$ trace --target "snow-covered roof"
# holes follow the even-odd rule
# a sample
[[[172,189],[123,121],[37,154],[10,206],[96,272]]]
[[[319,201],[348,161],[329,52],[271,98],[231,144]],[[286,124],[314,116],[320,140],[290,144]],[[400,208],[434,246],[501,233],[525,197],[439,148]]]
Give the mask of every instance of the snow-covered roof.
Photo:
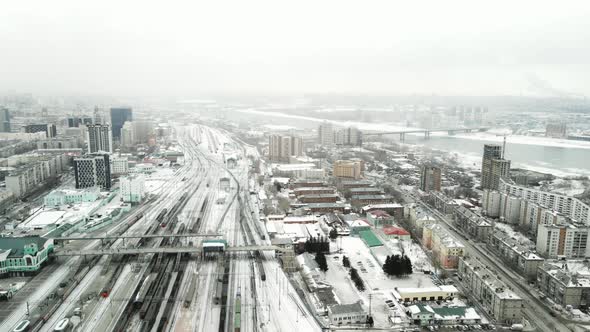
[[[341,304],[330,306],[329,309],[332,314],[338,315],[349,314],[353,314],[364,313],[364,310],[361,305],[359,301],[351,304]]]

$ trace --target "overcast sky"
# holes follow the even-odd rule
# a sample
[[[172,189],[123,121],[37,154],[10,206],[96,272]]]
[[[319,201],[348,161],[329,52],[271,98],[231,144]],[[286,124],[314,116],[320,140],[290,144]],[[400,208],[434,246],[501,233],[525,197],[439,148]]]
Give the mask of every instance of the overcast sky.
[[[203,93],[293,93],[320,92],[384,94],[429,93],[461,95],[539,95],[590,94],[590,2],[545,1],[355,1],[240,1],[228,2],[216,0],[200,1],[59,1],[4,1],[0,9],[0,91],[8,90],[43,94],[152,95],[197,96]]]

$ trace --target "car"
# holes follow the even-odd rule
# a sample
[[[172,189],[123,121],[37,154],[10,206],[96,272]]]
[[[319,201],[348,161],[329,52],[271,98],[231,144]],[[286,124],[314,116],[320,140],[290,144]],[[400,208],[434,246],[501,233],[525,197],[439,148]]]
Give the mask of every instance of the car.
[[[392,303],[393,301],[389,299],[384,301],[387,303]]]
[[[434,328],[432,326],[428,326],[427,329],[430,331],[434,331]]]
[[[391,303],[389,303],[386,305],[390,308],[396,307],[395,306],[395,304]]]

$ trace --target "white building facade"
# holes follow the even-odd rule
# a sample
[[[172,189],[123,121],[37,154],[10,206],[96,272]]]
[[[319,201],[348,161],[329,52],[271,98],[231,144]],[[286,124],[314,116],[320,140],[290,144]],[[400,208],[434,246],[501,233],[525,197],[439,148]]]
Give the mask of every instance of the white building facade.
[[[121,197],[122,201],[128,203],[138,203],[142,201],[145,196],[145,181],[144,176],[138,175],[131,176],[125,177],[120,179]]]

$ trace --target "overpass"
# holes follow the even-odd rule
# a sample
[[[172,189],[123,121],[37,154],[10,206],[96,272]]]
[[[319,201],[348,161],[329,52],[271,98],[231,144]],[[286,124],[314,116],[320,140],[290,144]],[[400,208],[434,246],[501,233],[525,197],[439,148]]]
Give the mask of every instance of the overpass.
[[[424,133],[424,138],[429,139],[431,133],[436,132],[445,132],[449,135],[453,135],[457,133],[485,132],[490,129],[489,127],[471,127],[467,128],[446,128],[424,129],[412,129],[395,131],[381,132],[373,132],[363,133],[363,137],[370,136],[376,136],[381,137],[385,135],[389,135],[400,134],[400,141],[405,141],[405,135],[413,133]]]
[[[74,256],[112,255],[130,255],[151,254],[160,253],[173,254],[180,253],[199,254],[203,252],[202,248],[198,247],[186,247],[179,246],[175,247],[164,247],[142,248],[114,248],[79,250],[55,250],[51,255],[55,257]],[[250,246],[235,246],[226,248],[225,252],[237,252],[260,251],[287,251],[287,249],[278,246],[270,245],[254,245]]]
[[[192,233],[172,234],[168,233],[166,234],[155,234],[133,235],[105,236],[101,236],[75,237],[56,237],[52,239],[55,241],[82,240],[108,240],[142,238],[159,238],[182,237],[220,237],[223,235],[215,233],[211,234],[197,233]]]

